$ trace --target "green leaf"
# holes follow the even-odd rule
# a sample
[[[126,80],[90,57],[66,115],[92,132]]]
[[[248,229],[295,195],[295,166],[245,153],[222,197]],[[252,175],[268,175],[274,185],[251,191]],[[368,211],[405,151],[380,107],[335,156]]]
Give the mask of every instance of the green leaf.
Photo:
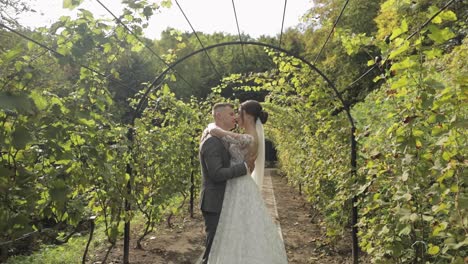
[[[64,0],[63,3],[63,8],[69,9],[72,10],[81,4],[84,0]]]
[[[88,18],[86,19],[92,20],[93,18],[93,14],[89,11],[85,9],[79,9],[83,17]],[[78,5],[81,4],[80,2]]]
[[[445,129],[442,127],[436,126],[432,128],[431,133],[432,136],[438,136],[442,134],[444,131],[445,133]]]
[[[403,53],[408,50],[410,46],[408,41],[404,41],[402,45],[400,46],[390,54],[389,59],[392,59]]]
[[[457,16],[456,15],[453,11],[449,10],[448,10],[441,12],[438,16],[442,18],[443,20],[448,21],[455,21],[457,20]]]
[[[144,45],[138,42],[134,42],[132,48],[130,49],[134,52],[140,52],[142,49],[143,51]]]
[[[426,55],[427,59],[434,59],[439,57],[442,56],[443,52],[441,49],[434,48],[430,50],[427,50],[422,52]]]
[[[396,63],[392,65],[391,70],[399,70],[411,68],[417,65],[418,63],[409,57],[405,57],[407,58],[402,61],[397,63]]]
[[[433,216],[429,215],[424,215],[422,216],[423,220],[424,221],[429,222],[433,220],[435,218]]]
[[[109,53],[112,49],[112,45],[110,43],[106,43],[103,45],[104,51],[104,53]]]
[[[442,22],[442,20],[440,16],[437,16],[433,18],[431,22],[435,24],[441,24]]]
[[[6,193],[10,184],[9,183],[9,179],[16,174],[14,170],[9,168],[2,165],[0,165],[0,192]]]
[[[446,230],[447,226],[448,226],[447,222],[442,222],[435,226],[432,234],[433,236],[437,236],[440,232]]]
[[[448,161],[450,160],[452,156],[450,152],[444,151],[442,155],[442,156],[444,160]]]
[[[170,0],[165,0],[160,3],[162,7],[166,8],[170,8],[172,5],[172,1]]]
[[[440,248],[439,247],[435,245],[429,244],[428,254],[429,253],[431,255],[435,255],[439,253],[440,252]]]
[[[147,6],[143,9],[143,14],[146,18],[147,19],[153,15],[153,11],[151,7]]]
[[[67,196],[69,189],[66,184],[65,181],[61,180],[57,180],[53,182],[51,188],[50,186],[49,192],[51,199],[55,202],[58,209],[60,210],[64,208],[67,198]]]
[[[403,198],[408,201],[410,201],[412,197],[413,196],[409,193],[407,193],[403,195]]]
[[[457,16],[456,15],[453,11],[449,10],[446,10],[437,15],[431,22],[435,24],[440,24],[444,21],[455,21],[457,20]],[[439,11],[439,8],[435,6],[431,6],[430,8],[429,6],[429,12],[427,15],[428,18],[432,17],[433,15]]]
[[[412,131],[413,135],[416,137],[422,137],[420,136],[424,135],[424,131],[416,129]]]
[[[392,40],[404,33],[406,33],[408,31],[408,27],[406,19],[403,19],[399,28],[394,29],[390,38],[390,40]]]
[[[15,94],[4,93],[0,92],[0,109],[9,110],[16,110],[20,112],[27,113],[29,113],[33,111],[33,104],[31,104],[31,100],[24,94],[15,95]]]
[[[47,108],[48,104],[48,103],[47,99],[38,92],[36,91],[32,91],[30,95],[31,98],[34,102],[36,106],[39,110],[43,110]]]
[[[33,48],[34,48],[36,44],[30,41],[29,40],[27,44],[28,50],[33,50]]]
[[[432,210],[436,213],[443,211],[446,211],[447,207],[448,206],[444,203],[439,204],[441,205],[436,205],[432,206]]]
[[[437,181],[440,183],[444,181],[445,179],[449,179],[453,177],[455,173],[454,169],[449,169],[445,171],[441,176],[437,178]]]
[[[412,222],[416,222],[417,221],[419,217],[418,214],[414,213],[413,212],[410,216],[411,223]]]
[[[411,233],[411,227],[410,225],[407,225],[399,232],[399,236],[408,235]]]
[[[456,35],[447,27],[443,29],[439,29],[438,27],[434,26],[430,26],[429,29],[431,33],[427,35],[429,36],[429,38],[435,42],[437,44],[441,44],[445,42],[450,39],[454,38]]]
[[[132,15],[128,14],[123,16],[125,17],[124,18],[129,22],[133,21],[134,19],[134,17]]]
[[[450,191],[454,193],[455,193],[459,192],[459,188],[458,185],[454,184],[450,187]]]
[[[121,39],[124,37],[126,32],[124,28],[122,27],[117,27],[115,30],[115,32],[118,38]]]
[[[172,4],[172,1],[170,0],[165,0],[161,2],[161,6],[167,8],[171,8]]]
[[[85,143],[86,142],[81,136],[76,134],[72,134],[70,137],[71,142],[76,145],[81,145]]]
[[[23,54],[23,52],[20,46],[19,46],[15,48],[11,50],[9,50],[4,56],[6,57],[2,58],[5,60],[3,62],[5,63],[10,61],[19,56]]]
[[[162,88],[162,94],[165,95],[169,95],[170,93],[170,89],[168,85],[166,84],[164,84]]]
[[[29,142],[33,139],[27,128],[23,126],[17,126],[15,130],[12,135],[13,139],[12,144],[13,142],[13,146],[17,149],[24,149]]]

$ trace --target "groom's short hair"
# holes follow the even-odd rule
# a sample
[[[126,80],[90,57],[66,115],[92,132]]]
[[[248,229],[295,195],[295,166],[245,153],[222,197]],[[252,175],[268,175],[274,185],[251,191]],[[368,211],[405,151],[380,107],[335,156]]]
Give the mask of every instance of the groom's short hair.
[[[225,107],[229,107],[233,109],[234,109],[234,105],[230,103],[217,103],[213,106],[212,111],[213,116],[214,116],[216,112],[220,110],[220,109]]]

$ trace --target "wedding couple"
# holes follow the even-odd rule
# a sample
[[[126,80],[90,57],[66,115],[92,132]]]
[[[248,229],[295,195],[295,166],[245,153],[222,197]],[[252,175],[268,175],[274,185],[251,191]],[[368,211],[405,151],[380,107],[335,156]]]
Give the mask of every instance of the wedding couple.
[[[199,156],[202,170],[202,183],[200,199],[200,206],[205,222],[206,240],[202,263],[217,264],[280,264],[287,263],[287,258],[283,242],[274,223],[265,205],[260,192],[263,181],[264,161],[265,163],[263,124],[267,121],[268,113],[263,110],[259,102],[252,100],[241,103],[237,116],[231,103],[219,103],[214,105],[212,111],[215,122],[209,125],[202,134]],[[229,132],[236,126],[236,120],[239,127],[244,130],[244,134]]]

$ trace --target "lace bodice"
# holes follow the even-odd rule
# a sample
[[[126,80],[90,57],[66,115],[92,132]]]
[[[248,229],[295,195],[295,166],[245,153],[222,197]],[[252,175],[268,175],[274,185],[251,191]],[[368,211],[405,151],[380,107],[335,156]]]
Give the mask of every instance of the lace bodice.
[[[243,162],[245,160],[248,153],[249,145],[253,144],[254,140],[253,136],[246,134],[241,134],[236,137],[236,138],[228,135],[224,136],[221,138],[224,142],[229,143],[229,151],[231,155],[231,163],[234,164]]]

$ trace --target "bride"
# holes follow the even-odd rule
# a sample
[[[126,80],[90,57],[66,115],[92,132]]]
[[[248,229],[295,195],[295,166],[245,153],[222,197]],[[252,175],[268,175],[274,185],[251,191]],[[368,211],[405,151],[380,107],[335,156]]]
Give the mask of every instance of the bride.
[[[255,158],[255,168],[251,175],[231,179],[227,181],[223,203],[219,222],[208,259],[208,264],[241,264],[245,263],[252,264],[279,264],[288,263],[283,241],[276,226],[273,222],[272,217],[267,210],[260,192],[263,181],[264,161],[264,139],[263,124],[267,121],[268,113],[262,110],[260,103],[252,99],[241,104],[239,111],[238,125],[245,130],[245,134],[233,133],[211,125],[209,127],[210,134],[219,138],[224,141],[229,143],[229,151],[231,155],[231,164],[240,163],[251,158]]]

